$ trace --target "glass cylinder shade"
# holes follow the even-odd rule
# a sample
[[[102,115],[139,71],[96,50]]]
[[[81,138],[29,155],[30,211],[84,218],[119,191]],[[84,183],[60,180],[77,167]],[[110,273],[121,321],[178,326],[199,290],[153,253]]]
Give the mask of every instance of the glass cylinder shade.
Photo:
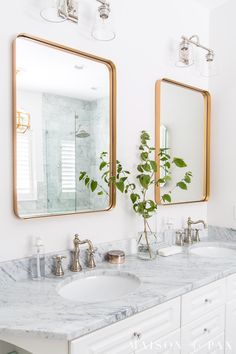
[[[183,40],[180,44],[178,50],[178,57],[176,62],[175,65],[180,68],[187,68],[193,65],[194,63],[194,53],[193,46],[189,43],[187,41]]]
[[[207,55],[204,61],[201,66],[200,72],[201,76],[206,77],[208,78],[217,76],[218,74],[217,61],[216,63],[215,57],[213,57],[209,59]]]
[[[116,35],[112,26],[112,22],[110,18],[111,17],[106,18],[102,18],[98,13],[98,15],[96,19],[91,33],[93,38],[100,41],[109,41],[113,40],[116,36]]]
[[[64,0],[48,0],[47,3],[44,8],[41,9],[40,15],[45,21],[54,23],[58,23],[66,21],[67,17],[63,16],[60,10],[64,9],[63,10],[63,13],[66,13],[66,8],[65,10],[66,5],[66,1]]]

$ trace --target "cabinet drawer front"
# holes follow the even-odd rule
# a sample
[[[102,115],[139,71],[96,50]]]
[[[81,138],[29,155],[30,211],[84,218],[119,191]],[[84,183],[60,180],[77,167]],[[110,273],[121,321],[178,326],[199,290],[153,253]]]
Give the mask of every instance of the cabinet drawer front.
[[[228,354],[232,354],[236,353],[236,335],[235,331],[236,327],[236,300],[226,304],[226,322],[225,341],[225,353]]]
[[[180,330],[176,330],[178,331],[173,332],[170,334],[155,341],[150,342],[148,346],[148,344],[143,345],[143,347],[134,354],[180,354],[181,352],[180,334]]]
[[[143,348],[143,344],[152,342],[179,328],[180,326],[180,299],[177,298],[148,310],[100,330],[73,341],[70,344],[70,354],[129,354],[134,352],[134,349],[139,350]]]
[[[227,278],[227,283],[226,281],[227,287],[227,301],[236,300],[236,274],[234,274],[232,275]]]
[[[221,306],[221,307],[213,311],[205,316],[203,316],[199,319],[183,327],[181,331],[181,340],[182,354],[187,354],[195,352],[205,347],[215,338],[224,333],[225,323],[225,306]]]
[[[203,348],[196,352],[194,353],[199,354],[223,354],[225,353],[224,348],[224,333],[221,334],[221,335],[217,337],[212,340]],[[233,352],[231,352],[231,354],[235,353]]]
[[[190,322],[195,320],[225,303],[225,279],[217,281],[201,288],[193,291],[187,294],[182,296],[182,326]]]

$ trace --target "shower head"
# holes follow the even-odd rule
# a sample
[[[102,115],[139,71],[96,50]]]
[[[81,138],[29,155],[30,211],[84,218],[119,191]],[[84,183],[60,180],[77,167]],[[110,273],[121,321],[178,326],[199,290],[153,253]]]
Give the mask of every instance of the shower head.
[[[86,138],[90,136],[90,134],[84,130],[78,130],[75,135],[76,135],[77,138]]]

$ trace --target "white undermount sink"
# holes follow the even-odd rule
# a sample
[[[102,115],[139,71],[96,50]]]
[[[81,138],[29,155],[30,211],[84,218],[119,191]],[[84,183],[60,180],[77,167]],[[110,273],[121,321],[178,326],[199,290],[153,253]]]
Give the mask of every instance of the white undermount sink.
[[[236,256],[236,249],[229,248],[225,246],[207,245],[208,246],[204,246],[194,247],[190,249],[190,253],[193,254],[204,257],[210,257],[223,258]]]
[[[140,286],[140,282],[139,278],[132,274],[123,272],[103,272],[101,273],[96,273],[94,274],[90,273],[66,284],[59,289],[59,295],[66,299],[71,300],[77,302],[84,302],[88,303],[97,302],[103,302],[115,300],[136,290]]]

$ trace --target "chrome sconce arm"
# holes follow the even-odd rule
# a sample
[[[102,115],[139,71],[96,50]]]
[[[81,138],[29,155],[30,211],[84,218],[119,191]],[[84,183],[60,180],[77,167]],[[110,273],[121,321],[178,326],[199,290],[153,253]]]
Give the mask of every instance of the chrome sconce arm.
[[[195,46],[204,50],[207,51],[206,58],[207,61],[213,61],[215,55],[213,50],[209,48],[208,48],[200,43],[200,39],[198,35],[194,35],[189,38],[185,37],[187,36],[182,36],[182,43],[195,45]]]
[[[51,6],[46,8],[42,9],[40,13],[42,18],[48,22],[59,23],[67,20],[71,22],[78,23],[79,21],[78,10],[79,4],[79,0],[48,0],[52,1]],[[91,33],[92,37],[97,40],[104,41],[108,41],[113,40],[116,36],[111,23],[111,15],[110,17],[111,9],[110,2],[107,0],[96,0],[99,4],[98,10],[96,16],[96,20]]]
[[[78,23],[78,4],[77,0],[63,0],[62,4],[58,9],[58,15],[61,17],[73,22]]]
[[[192,48],[194,46],[203,50],[207,52],[205,58],[206,62],[208,65],[212,64],[214,60],[215,54],[213,50],[205,46],[200,43],[200,40],[198,35],[192,35],[191,37],[181,36],[181,41],[179,45],[179,49],[178,60],[176,63],[176,66],[181,67],[188,67],[194,64],[194,57]]]
[[[78,22],[78,0],[47,0],[49,1],[49,5],[41,10],[40,13],[41,16],[45,21],[53,23],[58,23],[63,22],[67,20],[76,23]]]

